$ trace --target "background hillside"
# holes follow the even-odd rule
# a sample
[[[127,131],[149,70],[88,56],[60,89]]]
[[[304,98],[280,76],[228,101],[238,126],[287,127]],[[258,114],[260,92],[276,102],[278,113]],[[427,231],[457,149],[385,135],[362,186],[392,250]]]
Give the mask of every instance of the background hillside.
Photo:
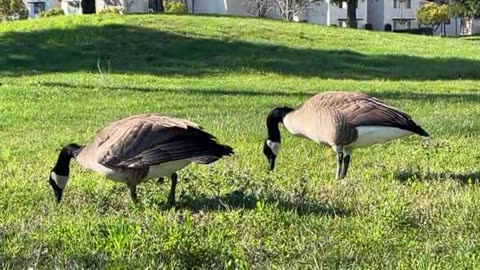
[[[47,268],[55,264],[63,268],[163,268],[306,268],[324,267],[395,268],[480,268],[480,208],[479,171],[480,59],[478,39],[450,39],[326,27],[247,18],[162,15],[132,15],[128,16],[72,16],[0,24],[0,268]],[[48,182],[48,175],[62,145],[73,142],[86,143],[103,125],[125,116],[145,112],[155,112],[189,119],[199,123],[223,142],[233,146],[237,154],[210,167],[192,166],[180,172],[177,191],[178,207],[169,211],[157,210],[167,197],[169,184],[159,184],[154,181],[139,186],[140,207],[132,205],[127,188],[73,165],[63,204],[56,206]],[[332,150],[282,132],[282,148],[275,173],[269,173],[261,148],[266,135],[265,116],[277,105],[297,106],[310,96],[325,90],[362,91],[383,99],[407,112],[432,135],[428,141],[413,137],[354,152],[349,176],[341,182],[334,179],[335,159]]]

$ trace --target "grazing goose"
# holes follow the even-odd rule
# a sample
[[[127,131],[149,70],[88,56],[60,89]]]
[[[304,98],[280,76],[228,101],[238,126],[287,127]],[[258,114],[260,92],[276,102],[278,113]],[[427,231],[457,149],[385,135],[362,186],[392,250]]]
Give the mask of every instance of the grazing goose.
[[[129,117],[112,123],[98,132],[92,141],[87,146],[80,146],[76,144],[71,144],[64,146],[59,155],[58,160],[51,172],[49,182],[54,191],[57,202],[61,201],[63,191],[69,178],[69,165],[72,158],[85,168],[92,170],[115,181],[126,183],[130,190],[132,201],[137,202],[136,186],[145,180],[167,176],[171,176],[171,188],[168,198],[167,205],[172,207],[175,203],[175,190],[177,182],[177,171],[194,162],[201,164],[209,164],[225,156],[233,154],[233,149],[226,145],[218,144],[215,137],[204,131],[196,124],[186,120],[151,114],[143,114]]]
[[[383,143],[415,133],[419,135],[429,137],[428,133],[415,123],[410,116],[394,108],[375,98],[362,93],[336,92],[332,91],[318,94],[307,100],[302,106],[297,109],[286,107],[277,107],[268,114],[267,121],[268,137],[264,143],[264,152],[269,162],[270,170],[274,169],[276,158],[280,150],[281,139],[278,124],[282,123],[292,135],[310,139],[318,143],[331,146],[337,154],[337,165],[336,176],[339,180],[346,176],[350,161],[350,156],[354,148],[367,147],[376,144]]]

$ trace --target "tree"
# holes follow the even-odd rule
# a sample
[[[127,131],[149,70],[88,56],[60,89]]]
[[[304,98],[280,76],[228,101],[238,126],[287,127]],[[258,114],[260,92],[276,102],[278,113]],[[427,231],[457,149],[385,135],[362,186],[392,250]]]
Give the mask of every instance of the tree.
[[[346,2],[347,4],[347,26],[350,28],[357,28],[357,22],[356,11],[358,4],[359,0],[332,0],[333,3],[340,7],[342,6],[343,2]]]
[[[273,1],[273,5],[276,11],[282,16],[284,20],[291,21],[295,15],[297,15],[302,12],[305,11],[310,4],[318,2],[320,2],[323,0],[271,0]]]
[[[246,9],[247,12],[252,15],[260,18],[267,17],[268,12],[273,8],[272,5],[271,0],[247,0],[242,3]]]
[[[443,24],[450,19],[450,11],[448,5],[440,5],[433,2],[429,2],[421,5],[416,14],[416,18],[418,22],[425,25],[430,26],[436,30],[439,26]],[[444,28],[442,32],[446,32]]]
[[[12,17],[14,16],[18,16],[19,18],[23,18],[27,17],[28,13],[28,11],[25,5],[22,0],[0,0],[0,21],[8,20]]]
[[[165,9],[164,6],[163,0],[154,0],[153,3],[153,11],[156,12],[164,12]]]
[[[462,16],[469,19],[476,18],[480,17],[480,0],[450,0],[451,9],[454,14],[455,15]]]

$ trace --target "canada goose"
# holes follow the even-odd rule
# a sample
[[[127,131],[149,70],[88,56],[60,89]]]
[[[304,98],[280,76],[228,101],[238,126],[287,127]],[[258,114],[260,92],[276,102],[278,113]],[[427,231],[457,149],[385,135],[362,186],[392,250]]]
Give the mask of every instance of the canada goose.
[[[233,154],[233,149],[226,145],[218,144],[215,137],[204,131],[195,123],[186,120],[153,114],[143,114],[129,117],[112,123],[99,131],[90,143],[84,147],[76,144],[71,144],[64,146],[59,155],[57,162],[51,171],[49,182],[54,191],[57,203],[61,201],[63,191],[69,178],[69,165],[72,157],[81,165],[115,181],[126,183],[130,190],[132,201],[137,202],[136,186],[145,180],[167,176],[171,176],[171,188],[168,198],[167,205],[171,206],[175,205],[175,190],[177,182],[177,171],[194,162],[201,164],[209,164],[225,156]]]
[[[306,101],[297,109],[286,107],[277,107],[268,114],[266,123],[268,132],[268,137],[264,143],[263,151],[267,158],[270,166],[270,170],[274,169],[276,158],[280,150],[281,139],[278,124],[282,123],[292,135],[310,139],[318,143],[331,146],[337,154],[337,165],[336,176],[339,180],[346,176],[350,161],[350,156],[354,148],[367,147],[376,144],[385,143],[394,139],[404,137],[415,133],[428,138],[428,133],[415,123],[410,116],[376,98],[360,93],[338,92],[332,91],[317,94]]]

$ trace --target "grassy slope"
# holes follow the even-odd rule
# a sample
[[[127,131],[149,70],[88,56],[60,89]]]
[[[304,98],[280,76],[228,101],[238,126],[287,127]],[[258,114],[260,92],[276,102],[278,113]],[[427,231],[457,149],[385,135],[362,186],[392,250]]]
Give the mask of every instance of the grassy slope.
[[[56,18],[0,24],[0,167],[0,268],[36,267],[46,268],[54,263],[61,267],[188,267],[279,267],[298,268],[326,266],[331,267],[391,267],[426,268],[430,266],[480,268],[480,199],[478,163],[480,152],[478,133],[480,61],[479,44],[468,40],[413,36],[322,27],[252,19],[151,15],[145,16],[110,17],[89,16]],[[195,120],[236,150],[237,156],[220,161],[211,167],[192,166],[181,172],[177,194],[179,210],[158,211],[157,206],[166,200],[169,184],[146,183],[140,187],[141,208],[133,206],[125,187],[74,166],[64,202],[57,207],[46,180],[61,145],[72,142],[84,143],[102,126],[119,117],[144,112],[158,112]],[[265,135],[264,120],[269,110],[279,104],[296,106],[311,95],[324,90],[364,91],[386,100],[410,113],[433,136],[426,142],[414,137],[354,152],[349,178],[343,181],[334,180],[334,155],[330,149],[317,147],[314,143],[285,135],[276,173],[268,174],[261,147]],[[103,76],[96,69],[99,58]]]

